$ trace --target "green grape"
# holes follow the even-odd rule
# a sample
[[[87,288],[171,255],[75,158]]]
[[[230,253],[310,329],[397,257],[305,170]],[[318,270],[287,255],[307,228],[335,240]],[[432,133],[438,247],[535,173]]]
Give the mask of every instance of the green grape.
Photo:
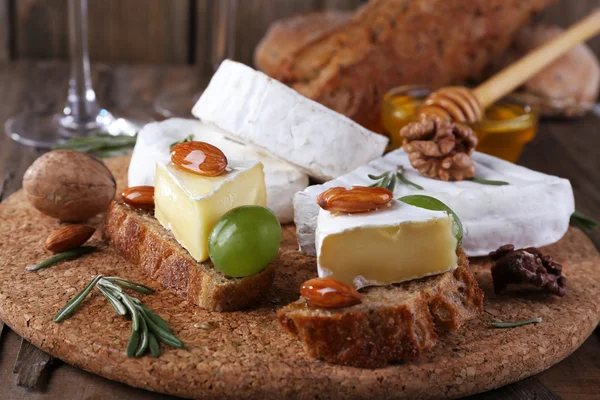
[[[424,195],[409,195],[398,199],[398,200],[410,205],[434,211],[444,211],[453,217],[453,233],[457,240],[457,248],[461,246],[463,235],[463,226],[457,214],[445,204],[436,198]]]
[[[208,243],[209,255],[215,267],[229,277],[242,277],[251,275],[259,272],[263,269],[276,257],[281,242],[281,226],[273,212],[266,207],[258,206],[241,206],[226,213],[216,224],[210,234]]]

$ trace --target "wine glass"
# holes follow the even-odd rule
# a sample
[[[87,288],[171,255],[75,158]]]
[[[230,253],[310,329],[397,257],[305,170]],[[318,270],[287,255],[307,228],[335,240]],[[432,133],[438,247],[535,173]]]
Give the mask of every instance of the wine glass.
[[[212,25],[208,39],[209,57],[208,61],[213,74],[224,59],[233,59],[235,48],[235,23],[237,14],[238,0],[211,0],[208,8],[208,12],[211,17]],[[192,117],[191,110],[201,95],[203,90],[198,91],[197,87],[191,89],[186,92],[166,92],[159,94],[154,102],[154,110],[166,118],[177,117]]]
[[[87,25],[87,0],[69,0],[68,6],[70,61],[70,76],[66,103],[61,111],[53,112],[47,109],[40,109],[27,110],[10,118],[5,125],[5,133],[14,140],[28,146],[44,148],[49,148],[56,144],[62,143],[71,138],[92,136],[100,132],[116,135],[128,135],[132,136],[147,122],[153,119],[141,111],[131,112],[127,119],[123,115],[117,116],[99,105],[91,83]]]

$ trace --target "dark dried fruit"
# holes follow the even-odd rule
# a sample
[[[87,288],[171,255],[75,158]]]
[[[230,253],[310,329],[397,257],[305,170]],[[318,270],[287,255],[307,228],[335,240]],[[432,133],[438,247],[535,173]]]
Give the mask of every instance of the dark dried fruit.
[[[534,285],[554,295],[561,297],[566,294],[566,279],[562,274],[562,266],[552,260],[551,256],[544,256],[536,247],[530,247],[517,250],[510,244],[502,246],[495,251],[490,253],[489,256],[493,263],[491,271],[494,285],[494,291],[498,293],[506,289],[507,285],[512,284],[526,283]]]

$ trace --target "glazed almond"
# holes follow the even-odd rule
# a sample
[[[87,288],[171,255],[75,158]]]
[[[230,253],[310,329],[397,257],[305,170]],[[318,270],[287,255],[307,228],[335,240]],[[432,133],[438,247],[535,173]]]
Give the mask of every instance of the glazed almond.
[[[331,212],[350,213],[355,213],[371,211],[388,204],[393,199],[393,193],[386,188],[380,187],[353,186],[350,190],[343,187],[333,187],[321,193],[317,198],[317,204],[323,209]]]
[[[122,198],[125,203],[132,207],[145,210],[153,210],[155,206],[154,201],[154,186],[135,186],[125,189],[121,194]]]
[[[173,147],[171,151],[171,160],[174,165],[186,171],[203,176],[217,176],[222,174],[227,167],[228,161],[223,152],[218,148],[208,143],[196,141],[181,143]]]
[[[303,283],[300,288],[301,296],[305,298],[310,306],[325,308],[342,308],[352,306],[362,302],[362,295],[352,287],[335,279],[329,278],[314,278]]]
[[[46,249],[55,253],[63,252],[71,249],[79,247],[85,243],[93,234],[95,232],[95,228],[84,225],[74,224],[76,225],[68,225],[52,232],[45,241],[45,247]]]

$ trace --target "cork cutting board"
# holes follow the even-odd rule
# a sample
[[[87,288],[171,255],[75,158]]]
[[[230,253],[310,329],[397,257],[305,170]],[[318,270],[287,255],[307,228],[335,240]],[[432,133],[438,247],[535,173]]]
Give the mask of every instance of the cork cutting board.
[[[42,215],[28,205],[22,192],[17,192],[0,204],[0,318],[25,339],[56,357],[96,374],[142,388],[186,397],[305,398],[452,398],[484,391],[510,383],[540,372],[566,357],[581,345],[600,321],[600,257],[593,245],[581,231],[572,228],[560,242],[546,248],[546,252],[563,264],[568,281],[568,292],[565,298],[550,298],[535,292],[524,292],[498,296],[493,295],[489,266],[485,259],[472,260],[472,266],[485,295],[485,313],[481,318],[468,324],[458,332],[442,337],[437,346],[418,361],[371,370],[331,365],[306,357],[297,342],[282,331],[276,321],[275,310],[298,297],[297,289],[301,281],[316,274],[315,259],[298,254],[293,225],[285,227],[274,287],[257,309],[232,313],[211,313],[189,304],[165,290],[161,290],[135,267],[126,263],[101,241],[97,232],[92,240],[101,247],[101,251],[37,272],[24,272],[25,266],[39,262],[48,256],[42,245],[46,237],[60,223]],[[117,275],[145,283],[160,290],[152,295],[142,296],[142,300],[166,319],[186,345],[186,349],[166,349],[160,358],[126,359],[125,349],[129,336],[130,322],[117,315],[100,294],[94,293],[73,317],[59,324],[51,322],[55,313],[96,274]],[[505,330],[489,328],[493,320],[519,320],[542,316],[544,323]],[[123,189],[125,183],[128,158],[118,158],[107,161]],[[204,321],[213,324],[214,330],[195,329],[194,324]],[[91,222],[101,225],[100,217]]]

